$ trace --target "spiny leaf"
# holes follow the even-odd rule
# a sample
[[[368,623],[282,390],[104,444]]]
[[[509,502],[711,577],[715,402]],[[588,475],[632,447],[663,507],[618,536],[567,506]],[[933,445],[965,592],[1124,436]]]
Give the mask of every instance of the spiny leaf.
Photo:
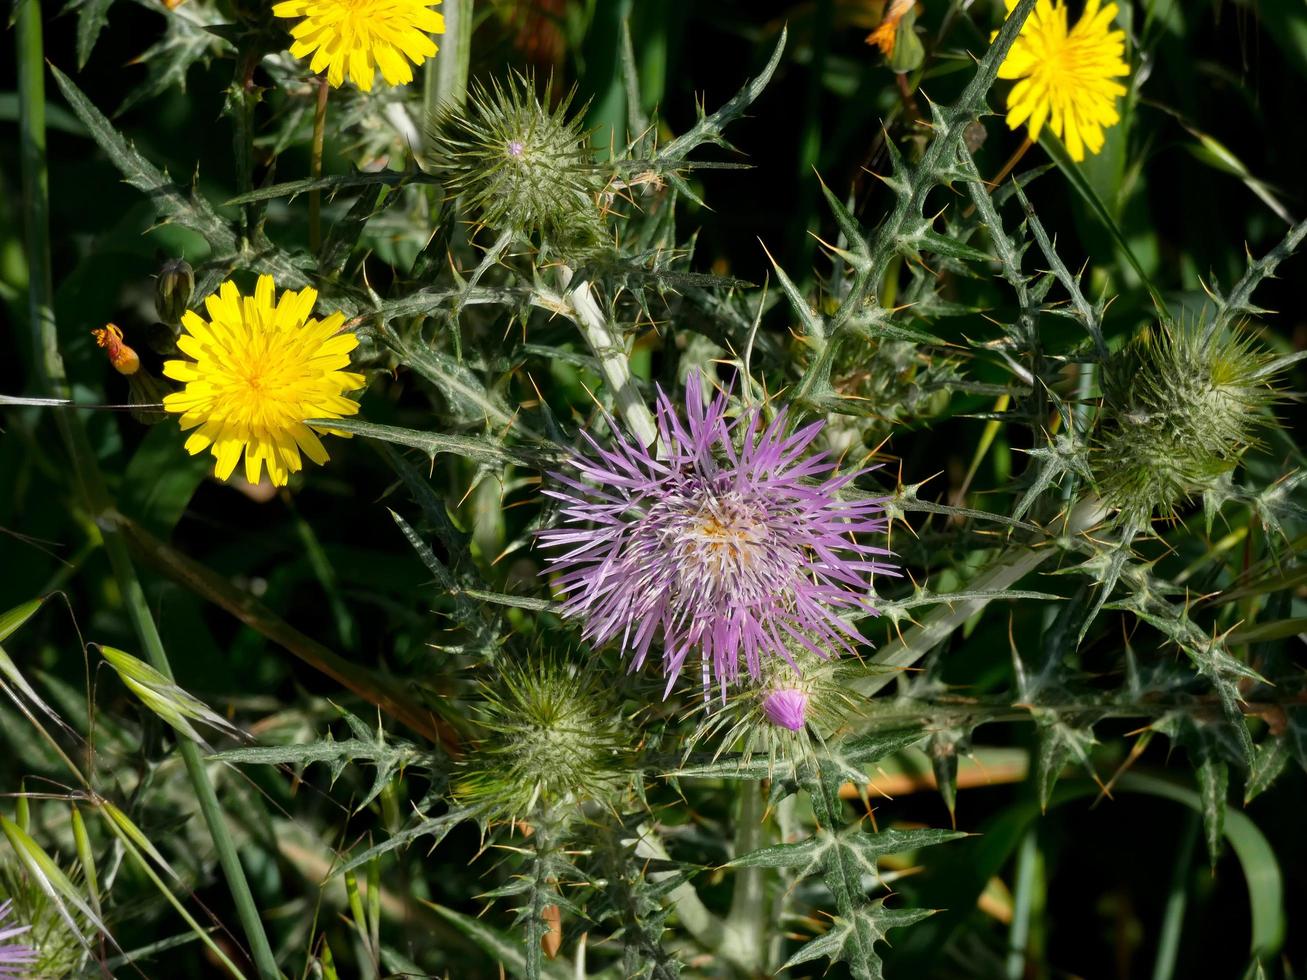
[[[373,191],[383,187],[397,188],[413,184],[426,184],[439,183],[435,179],[420,171],[404,171],[382,170],[378,171],[364,171],[284,182],[255,189],[227,200],[225,205],[234,206],[271,200],[283,197],[292,199],[301,194],[313,191],[326,191],[329,195],[341,190],[359,188]]]
[[[884,940],[891,929],[909,927],[935,914],[930,910],[891,910],[884,907],[884,899],[866,905],[856,911],[852,919],[837,916],[833,918],[831,928],[825,933],[801,947],[781,968],[782,972],[802,963],[825,957],[833,961],[842,960],[849,963],[854,976],[862,980],[883,980],[883,963],[872,949],[874,944]]]
[[[122,173],[126,181],[149,197],[161,218],[193,230],[202,236],[217,254],[237,252],[237,240],[233,231],[203,198],[192,192],[188,194],[170,180],[166,172],[156,167],[142,156],[129,141],[122,137],[109,121],[66,75],[51,65],[51,71],[57,84],[73,110],[87,127],[92,136]]]
[[[368,848],[332,870],[331,878],[364,865],[383,854],[407,845],[424,836],[429,836],[433,838],[429,849],[433,850],[456,825],[468,819],[475,819],[480,811],[475,807],[455,808],[437,817],[425,817],[405,828],[392,834],[383,842]]]
[[[432,902],[420,900],[456,928],[481,949],[493,957],[512,975],[527,980],[527,965],[522,945],[513,938],[479,920]],[[542,975],[553,980],[574,980],[573,973],[562,960],[554,960],[543,963]]]
[[[115,116],[120,116],[139,103],[169,91],[185,91],[188,72],[193,65],[235,51],[232,43],[212,30],[221,15],[214,6],[195,0],[188,0],[183,4],[160,4],[154,7],[164,14],[167,20],[164,36],[135,59],[134,63],[145,64],[148,77],[129,94],[115,112]]]
[[[430,766],[434,757],[431,752],[423,752],[409,742],[388,742],[381,727],[373,732],[356,717],[342,709],[342,713],[356,737],[337,741],[328,729],[325,739],[311,743],[282,746],[261,746],[231,750],[211,756],[216,762],[306,766],[313,763],[324,763],[329,766],[332,784],[337,780],[346,765],[365,762],[376,768],[372,786],[355,808],[358,813],[375,799],[396,774],[413,765]]]
[[[761,95],[779,64],[786,45],[788,30],[782,27],[780,36],[769,60],[759,75],[752,79],[731,99],[710,115],[705,115],[688,131],[664,146],[655,159],[657,165],[674,170],[681,160],[696,148],[706,142],[722,145],[725,127],[741,116],[750,105]]]
[[[478,462],[499,464],[516,463],[532,466],[543,462],[541,455],[534,451],[505,446],[490,439],[448,435],[427,431],[364,422],[356,419],[333,419],[329,420],[308,420],[308,424],[317,425],[387,442],[419,449],[427,453],[433,459],[439,454],[448,453],[464,457]]]
[[[82,0],[78,8],[77,39],[77,57],[79,69],[85,67],[100,33],[107,22],[109,9],[114,0]]]

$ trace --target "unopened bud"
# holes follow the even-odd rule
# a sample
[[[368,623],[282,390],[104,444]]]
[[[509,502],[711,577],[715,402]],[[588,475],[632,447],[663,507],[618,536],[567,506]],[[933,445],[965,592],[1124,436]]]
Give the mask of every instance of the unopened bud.
[[[161,268],[156,281],[156,311],[160,320],[171,325],[180,323],[181,318],[188,308],[194,289],[194,274],[191,266],[182,258],[167,261]]]
[[[762,705],[765,716],[773,724],[794,731],[801,731],[805,725],[808,702],[808,695],[802,690],[789,688],[772,691],[764,700]]]

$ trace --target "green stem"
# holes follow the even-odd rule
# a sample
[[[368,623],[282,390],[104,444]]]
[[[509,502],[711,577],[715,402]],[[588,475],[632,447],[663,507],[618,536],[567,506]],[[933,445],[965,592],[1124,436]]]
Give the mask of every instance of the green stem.
[[[1012,550],[969,583],[968,588],[978,595],[972,598],[937,606],[914,627],[881,648],[870,660],[879,668],[909,668],[996,597],[1062,551],[1046,544],[1042,547],[1031,545]],[[1108,513],[1101,501],[1091,497],[1078,503],[1070,512],[1063,534],[1073,537],[1084,533],[1099,523]],[[863,696],[870,696],[892,681],[898,672],[881,670],[858,678],[853,685]]]
[[[1173,980],[1188,897],[1188,880],[1192,865],[1192,858],[1200,824],[1199,814],[1195,811],[1189,811],[1182,831],[1159,939],[1152,980]]]
[[[765,867],[745,867],[736,872],[731,905],[725,922],[726,930],[725,943],[734,945],[734,950],[726,957],[733,962],[748,964],[750,972],[761,972],[767,951],[766,930],[768,920],[766,914]],[[766,831],[764,821],[766,788],[759,782],[748,781],[742,784],[733,853],[736,858],[762,847],[765,841]]]
[[[1036,831],[1033,826],[1027,830],[1018,849],[1013,916],[1009,932],[1009,945],[1005,976],[1010,980],[1021,980],[1026,974],[1031,920],[1035,902],[1035,891],[1038,885],[1039,853]]]
[[[658,433],[652,414],[632,378],[626,346],[615,325],[610,322],[595,299],[589,281],[585,279],[576,279],[574,271],[566,265],[559,265],[560,292],[555,309],[563,309],[578,327],[600,365],[600,372],[612,393],[619,413],[641,446],[650,446],[656,441]]]
[[[440,49],[434,59],[428,61],[424,68],[424,89],[423,98],[424,122],[429,122],[432,115],[441,109],[461,107],[465,101],[470,67],[471,36],[474,25],[472,0],[445,0],[440,8],[445,20],[445,32],[440,41]]]
[[[38,374],[46,390],[57,397],[69,397],[70,390],[59,349],[53,309],[53,291],[49,244],[48,174],[46,165],[44,59],[40,0],[18,0],[16,33],[20,91],[20,133],[25,228],[29,267],[29,319],[34,338]],[[98,527],[127,609],[141,643],[154,667],[171,678],[172,674],[166,654],[123,538],[105,517],[113,508],[81,420],[71,409],[57,409],[54,416],[73,465],[83,501]],[[180,749],[248,940],[261,979],[274,980],[280,976],[259,915],[218,802],[195,744],[182,740]]]
[[[311,155],[311,178],[315,181],[321,179],[325,132],[325,121],[329,86],[325,78],[318,77],[319,86],[315,111]],[[321,189],[315,188],[309,192],[309,243],[310,251],[315,253],[321,248]]]

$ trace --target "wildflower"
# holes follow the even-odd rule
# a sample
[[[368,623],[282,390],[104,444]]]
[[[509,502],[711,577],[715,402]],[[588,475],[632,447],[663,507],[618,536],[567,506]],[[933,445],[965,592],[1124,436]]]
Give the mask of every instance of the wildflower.
[[[896,35],[900,21],[913,9],[916,0],[891,0],[885,11],[880,23],[865,40],[869,45],[877,46],[887,58],[894,53]]]
[[[772,724],[794,731],[800,731],[805,724],[808,696],[804,691],[796,688],[782,688],[772,692],[763,699],[762,708],[765,715]]]
[[[229,478],[244,451],[246,480],[257,484],[264,464],[274,485],[286,485],[290,473],[302,469],[301,452],[320,465],[329,457],[314,430],[345,436],[335,429],[306,426],[304,419],[333,419],[355,414],[359,405],[342,394],[365,386],[364,376],[345,371],[358,338],[341,330],[345,317],[338,311],[321,320],[312,317],[317,290],[285,291],[276,302],[273,278],[261,275],[253,296],[244,297],[230,280],[205,301],[210,322],[189,310],[183,316],[178,348],[194,360],[168,360],[163,374],[185,384],[183,391],[168,395],[163,402],[165,410],[179,414],[182,430],[198,429],[186,440],[186,450],[193,455],[209,448],[216,461],[215,474],[221,481]]]
[[[12,901],[6,900],[0,907],[0,980],[19,980],[30,975],[29,971],[37,957],[37,950],[30,945],[16,941],[18,937],[26,935],[30,930],[31,926],[4,926],[4,922],[8,917],[12,907]]]
[[[1120,121],[1115,100],[1126,92],[1125,86],[1113,79],[1129,75],[1129,67],[1124,58],[1124,31],[1110,29],[1118,9],[1114,2],[1100,8],[1100,0],[1086,0],[1084,11],[1074,28],[1068,29],[1068,9],[1057,0],[1038,0],[999,69],[998,78],[1019,79],[1008,94],[1008,125],[1014,130],[1026,122],[1031,142],[1037,141],[1045,122],[1064,141],[1072,160],[1084,160],[1086,146],[1092,154],[1100,151],[1104,142],[1103,129]],[[1005,0],[1009,13],[1018,0]]]
[[[880,502],[837,498],[856,474],[836,476],[827,453],[804,455],[823,427],[819,421],[786,436],[786,412],[764,427],[758,411],[747,411],[735,421],[727,421],[725,394],[705,405],[697,374],[689,377],[684,424],[666,395],[659,391],[657,419],[662,451],[656,456],[615,429],[615,447],[606,450],[586,434],[594,458],[574,454],[569,465],[579,476],[552,474],[564,489],[545,492],[562,501],[565,526],[542,532],[543,546],[559,550],[547,559],[559,575],[565,615],[584,617],[584,638],[599,645],[617,638],[637,670],[645,661],[657,632],[661,629],[667,693],[693,652],[700,655],[705,694],[714,682],[723,690],[744,671],[758,680],[768,659],[795,666],[794,649],[826,659],[862,639],[839,613],[866,610],[872,574],[891,570],[874,557],[889,554],[852,536],[884,531]]]
[[[697,722],[686,741],[686,755],[710,748],[715,757],[726,751],[739,752],[746,761],[759,754],[768,757],[770,768],[812,759],[814,744],[824,742],[843,729],[848,719],[863,709],[864,701],[851,687],[854,677],[867,667],[848,659],[821,658],[802,648],[792,650],[793,663],[777,658],[763,664],[761,680],[743,683],[732,689],[722,703],[709,701],[696,706]]]
[[[376,68],[389,85],[405,85],[414,79],[409,61],[419,66],[439,50],[429,34],[444,34],[444,16],[430,9],[442,0],[285,0],[274,5],[272,11],[276,17],[302,19],[290,29],[294,42],[289,50],[296,59],[312,55],[310,70],[319,74],[325,69],[331,86],[340,88],[348,71],[349,79],[363,91],[371,91]]]

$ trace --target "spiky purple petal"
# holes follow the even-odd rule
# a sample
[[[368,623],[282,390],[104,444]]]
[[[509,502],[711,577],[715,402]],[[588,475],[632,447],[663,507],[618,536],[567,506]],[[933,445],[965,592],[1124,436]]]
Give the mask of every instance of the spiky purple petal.
[[[12,905],[12,901],[5,901],[0,907],[0,980],[21,980],[29,975],[30,968],[38,956],[35,948],[27,944],[14,941],[20,936],[27,934],[30,930],[31,926],[15,926],[3,927],[3,922],[9,915]]]
[[[704,402],[697,374],[688,379],[684,422],[661,389],[657,401],[658,450],[642,448],[611,422],[614,440],[607,448],[583,433],[590,454],[574,454],[568,463],[574,474],[550,473],[556,486],[543,492],[563,503],[561,525],[539,534],[564,602],[564,614],[584,619],[583,637],[597,646],[617,639],[638,670],[660,635],[667,693],[692,656],[700,657],[705,688],[737,682],[742,670],[759,679],[764,658],[779,657],[793,665],[792,649],[807,648],[823,658],[848,651],[861,638],[840,614],[867,611],[872,575],[894,571],[877,557],[890,554],[859,537],[884,532],[883,509],[878,500],[841,500],[837,495],[857,474],[834,476],[835,464],[825,452],[807,454],[823,424],[816,422],[787,435],[784,410],[766,426],[755,409],[728,420],[726,395]]]

